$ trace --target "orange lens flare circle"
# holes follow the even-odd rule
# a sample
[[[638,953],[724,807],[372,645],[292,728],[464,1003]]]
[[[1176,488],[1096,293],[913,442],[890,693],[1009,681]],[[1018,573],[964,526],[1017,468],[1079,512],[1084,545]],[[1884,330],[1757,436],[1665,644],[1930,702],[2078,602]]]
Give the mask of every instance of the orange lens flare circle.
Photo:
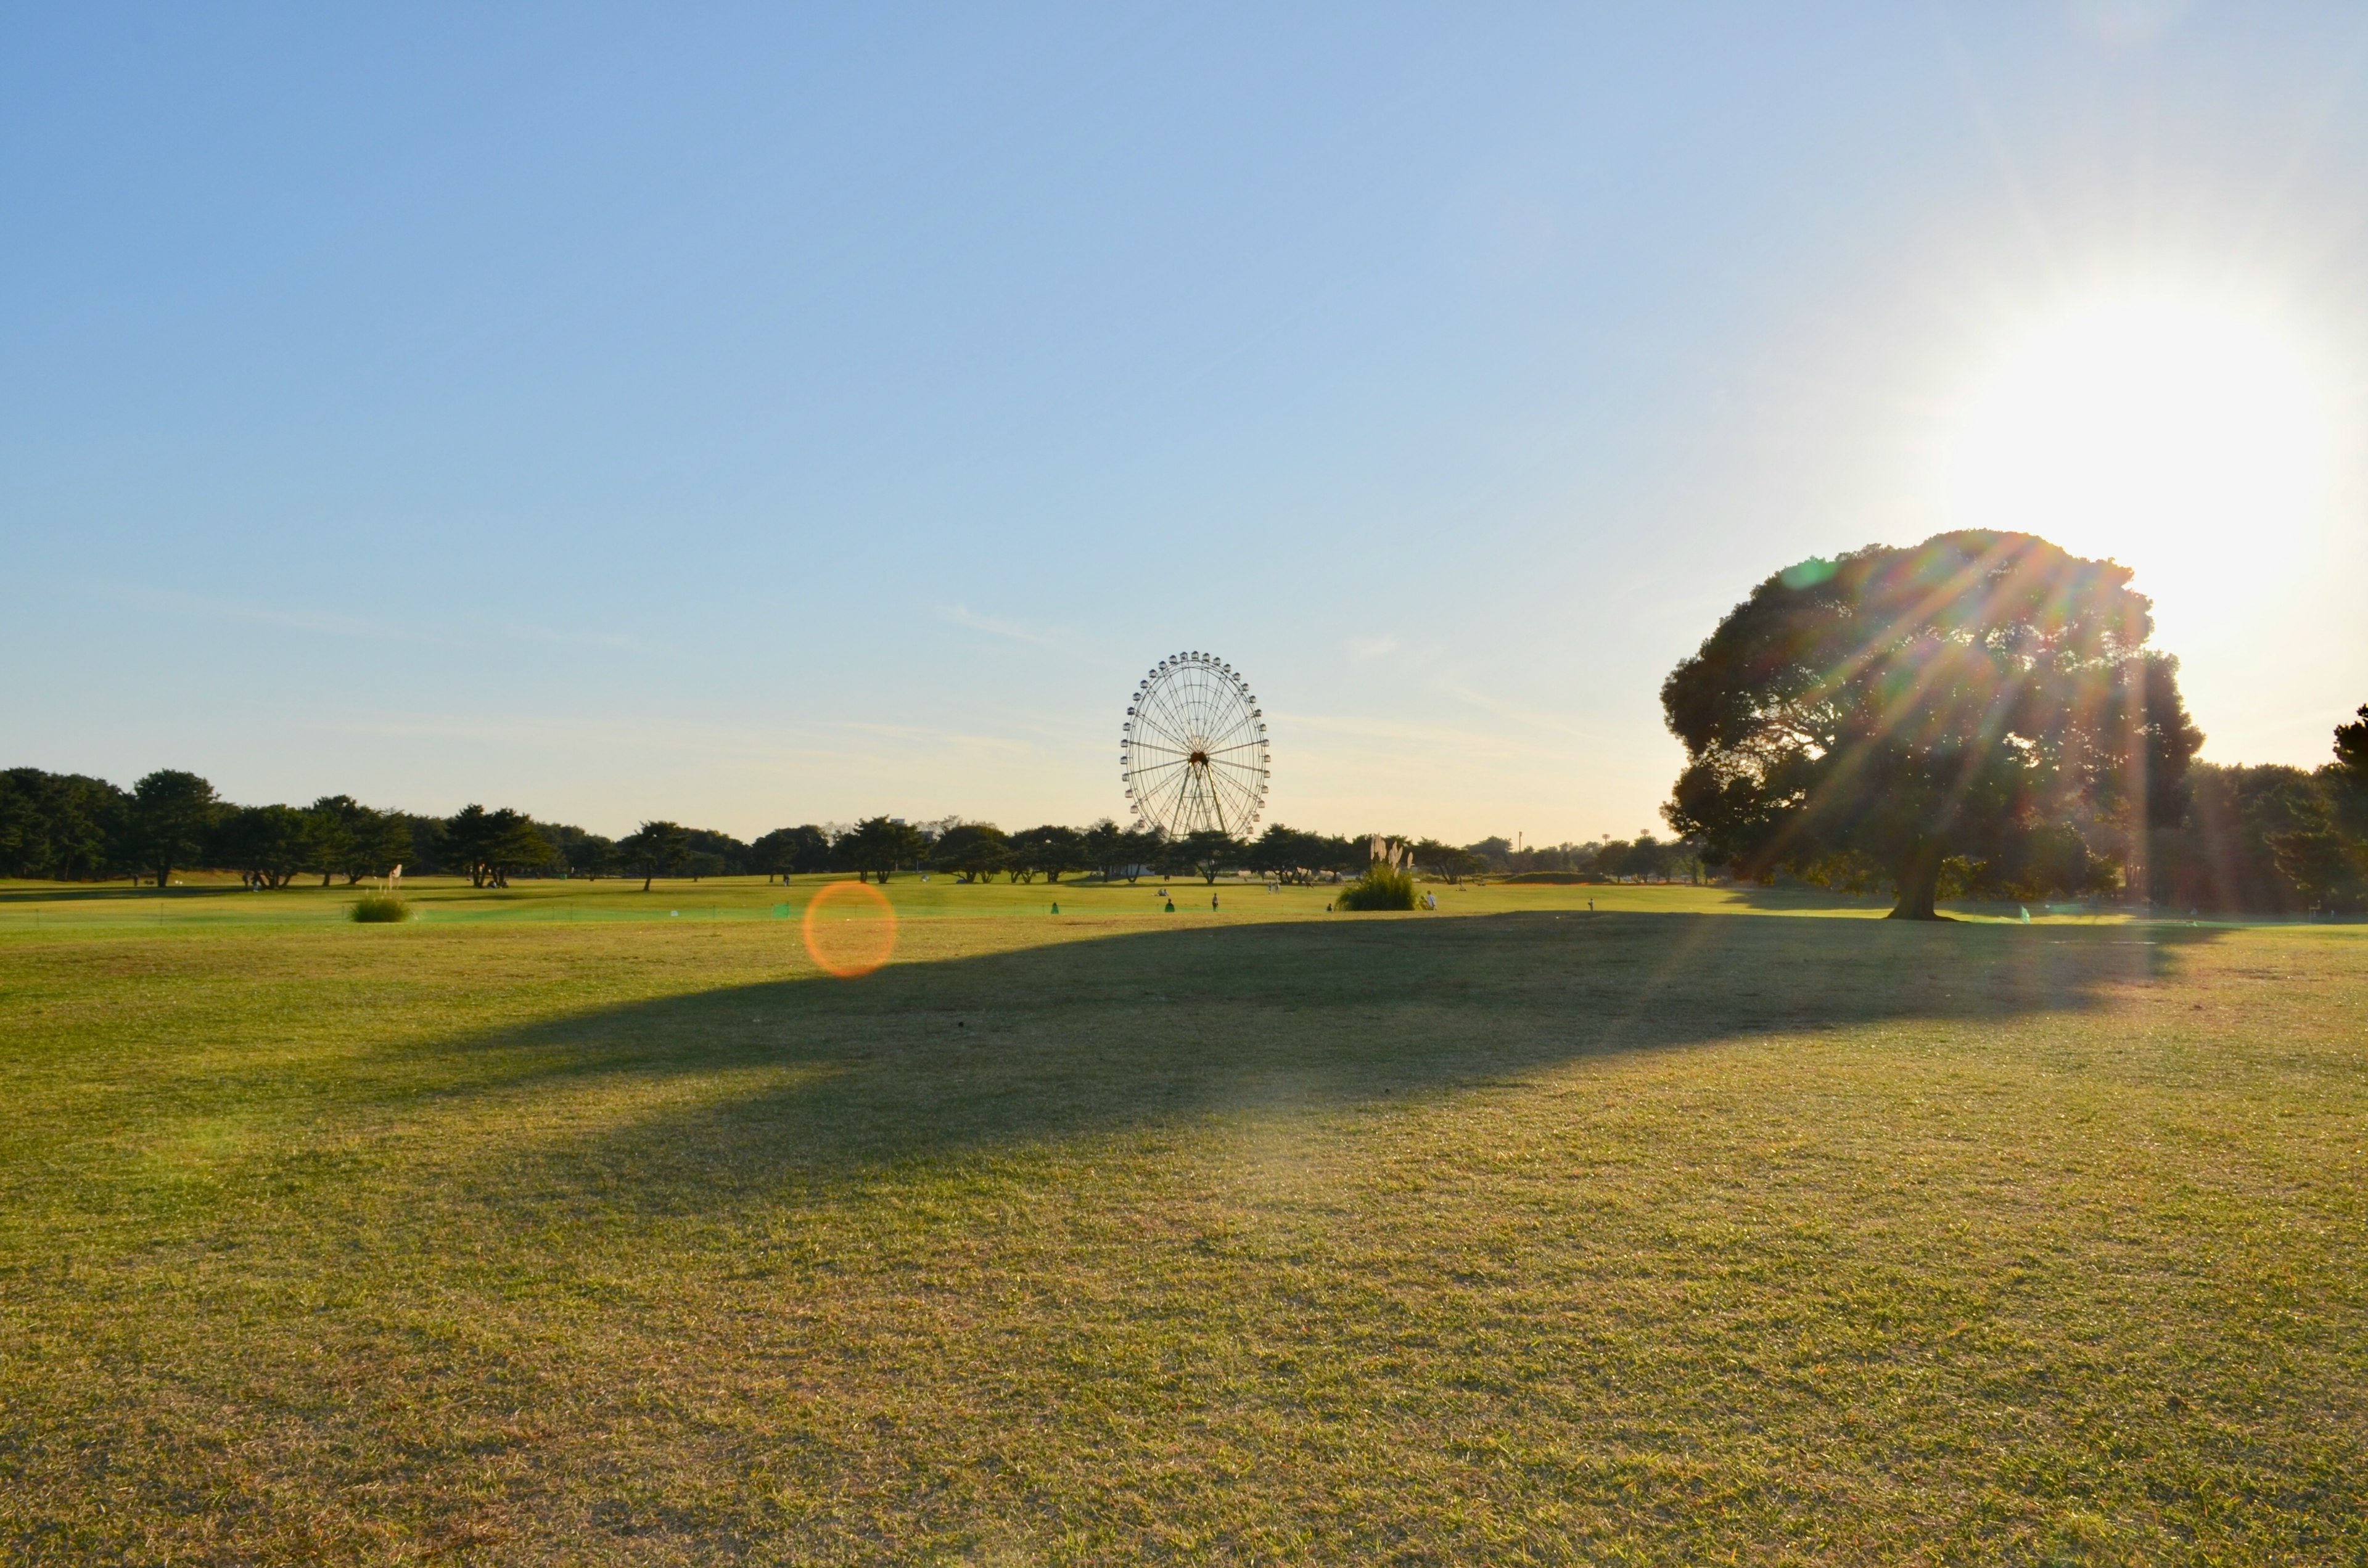
[[[869,883],[840,881],[827,884],[816,892],[803,914],[802,928],[805,949],[817,967],[838,978],[854,978],[870,974],[886,963],[893,953],[896,938],[896,918],[893,905],[882,891]]]

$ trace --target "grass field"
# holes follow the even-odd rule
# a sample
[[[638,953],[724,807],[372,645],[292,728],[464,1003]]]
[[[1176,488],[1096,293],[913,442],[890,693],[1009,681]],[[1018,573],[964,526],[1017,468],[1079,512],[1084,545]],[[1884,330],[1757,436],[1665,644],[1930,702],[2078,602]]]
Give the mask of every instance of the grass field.
[[[1850,901],[1678,888],[1447,888],[1437,915],[1326,916],[1323,892],[1175,884],[1177,914],[1133,889],[899,882],[896,961],[860,981],[818,974],[794,918],[814,890],[735,883],[415,889],[416,923],[344,925],[345,890],[128,895],[0,887],[0,1551],[16,1562],[2368,1562],[2368,927],[2054,920],[1903,927]]]

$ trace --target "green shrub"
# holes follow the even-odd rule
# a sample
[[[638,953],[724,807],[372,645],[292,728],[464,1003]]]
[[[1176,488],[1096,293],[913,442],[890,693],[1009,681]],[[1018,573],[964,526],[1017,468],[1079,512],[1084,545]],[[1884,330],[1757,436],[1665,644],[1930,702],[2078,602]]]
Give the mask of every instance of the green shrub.
[[[1360,880],[1345,888],[1337,901],[1340,909],[1355,911],[1411,911],[1417,905],[1414,880],[1408,871],[1395,869],[1377,861],[1372,864]]]
[[[367,894],[358,900],[350,906],[349,918],[356,923],[400,923],[408,917],[408,908],[400,897],[389,894]]]

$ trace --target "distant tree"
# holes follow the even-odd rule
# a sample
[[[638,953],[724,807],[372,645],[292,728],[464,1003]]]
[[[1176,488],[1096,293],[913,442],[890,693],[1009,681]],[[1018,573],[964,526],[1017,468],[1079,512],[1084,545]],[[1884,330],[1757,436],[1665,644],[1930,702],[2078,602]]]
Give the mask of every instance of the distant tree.
[[[856,869],[860,881],[875,876],[883,884],[897,867],[916,865],[927,846],[918,830],[883,815],[863,820],[834,841],[834,853],[842,869]]]
[[[1245,865],[1249,847],[1240,840],[1219,829],[1201,829],[1187,835],[1170,846],[1170,869],[1176,872],[1200,875],[1212,885],[1222,871]]]
[[[704,855],[712,858],[698,862],[701,875],[738,875],[756,870],[753,850],[749,845],[727,834],[712,829],[686,828],[687,855]],[[687,858],[685,865],[687,869],[690,863]]]
[[[648,892],[655,876],[667,873],[688,851],[689,835],[680,825],[666,820],[643,822],[635,833],[618,842],[617,849],[627,864],[644,873],[644,892]]]
[[[1106,882],[1116,879],[1120,868],[1125,861],[1125,834],[1113,820],[1106,816],[1090,824],[1080,835],[1081,853],[1088,867],[1099,874]]]
[[[750,848],[750,857],[756,869],[780,876],[785,882],[791,875],[825,871],[831,869],[830,837],[817,825],[808,824],[774,830],[756,840]]]
[[[2271,862],[2297,904],[2316,912],[2354,912],[2368,907],[2368,706],[2361,707],[2357,720],[2335,728],[2333,760],[2312,776],[2306,786],[2299,779],[2287,781],[2276,793],[2277,814],[2285,820],[2260,835]]]
[[[370,866],[384,839],[381,814],[361,804],[349,795],[323,796],[304,810],[307,851],[305,868],[319,874],[325,888],[339,872],[347,876],[349,885],[365,875],[377,874]]]
[[[1167,840],[1163,831],[1155,827],[1134,826],[1121,831],[1118,845],[1120,874],[1131,884],[1134,883],[1145,869],[1157,868],[1165,858]]]
[[[2086,819],[2112,829],[2135,855],[2149,828],[2177,822],[2187,766],[2202,741],[2179,699],[2175,660],[2143,647],[2152,630],[2149,600],[2130,589],[2127,567],[2077,558],[2032,536],[1971,531],[1940,535],[1910,550],[1873,546],[1833,562],[1808,562],[1766,579],[1664,683],[1664,713],[1690,757],[1665,813],[1671,824],[1757,875],[1854,849],[1885,866],[1898,892],[1893,917],[1929,920],[1946,864],[2001,862],[2032,830]]]
[[[1471,851],[1431,839],[1419,839],[1412,846],[1414,864],[1418,869],[1432,877],[1458,883],[1465,877],[1480,875],[1487,869],[1487,862]]]
[[[417,813],[389,812],[389,835],[400,836],[405,843],[393,858],[412,873],[444,872],[444,819]]]
[[[2311,898],[2293,882],[2279,863],[2277,842],[2294,835],[2308,835],[2324,825],[2328,804],[2319,780],[2301,768],[2280,765],[2225,766],[2198,761],[2190,768],[2188,807],[2179,829],[2158,835],[2152,849],[2169,898],[2181,906],[2269,914],[2302,914],[2312,907]]]
[[[2335,731],[2334,759],[2323,771],[2335,811],[2346,832],[2355,838],[2368,839],[2368,705],[2360,707],[2357,721],[2339,726]]]
[[[1622,853],[1617,869],[1618,874],[1644,881],[1668,879],[1675,858],[1675,846],[1663,843],[1651,832],[1642,832]]]
[[[2355,721],[2338,726],[2334,733],[2334,751],[2336,763],[2353,787],[2368,791],[2368,704],[2363,704],[2358,710]]]
[[[439,856],[447,869],[469,878],[473,888],[484,888],[493,875],[494,855],[504,826],[482,804],[471,802],[444,822]]]
[[[1074,829],[1047,824],[1012,835],[1009,851],[1009,865],[1015,870],[1023,867],[1031,874],[1043,874],[1047,881],[1057,883],[1062,873],[1085,869],[1087,864],[1083,835]]]
[[[552,847],[528,815],[505,807],[488,817],[488,836],[484,846],[484,866],[489,879],[495,887],[507,888],[510,874],[541,868],[555,858]]]
[[[597,881],[598,875],[613,870],[619,860],[616,842],[601,835],[586,833],[570,841],[565,851],[564,862],[570,876],[581,876],[588,881]]]
[[[616,863],[616,846],[613,840],[569,824],[536,823],[535,829],[551,848],[553,861],[565,878],[585,877],[588,881],[614,869]]]
[[[202,858],[222,807],[213,787],[201,778],[187,771],[164,769],[147,775],[135,785],[127,816],[128,860],[149,869],[160,889],[168,886],[172,870],[194,865]]]
[[[1488,870],[1509,870],[1513,846],[1511,841],[1501,836],[1492,836],[1464,846],[1465,850],[1482,863]]]
[[[1005,865],[1011,846],[1008,835],[990,823],[962,823],[945,829],[931,847],[929,858],[932,865],[956,873],[962,882],[977,882],[987,879]]]
[[[1338,869],[1345,857],[1345,842],[1274,823],[1242,850],[1241,859],[1249,869],[1288,882],[1305,883],[1320,873]]]
[[[413,820],[400,812],[371,809],[359,831],[351,858],[344,869],[348,886],[367,877],[382,877],[411,861],[414,852]]]
[[[312,824],[305,813],[285,804],[232,807],[218,815],[210,845],[214,864],[238,868],[252,885],[274,889],[283,888],[311,859]]]
[[[108,874],[119,865],[125,835],[131,797],[106,780],[74,775],[51,775],[36,768],[20,767],[0,771],[0,875],[63,880]]]

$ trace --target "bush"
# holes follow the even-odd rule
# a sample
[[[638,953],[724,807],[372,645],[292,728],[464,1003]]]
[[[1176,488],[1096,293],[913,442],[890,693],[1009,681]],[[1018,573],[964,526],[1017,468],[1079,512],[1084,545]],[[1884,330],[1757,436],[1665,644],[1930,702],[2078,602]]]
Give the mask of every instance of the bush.
[[[1345,888],[1337,901],[1339,908],[1353,911],[1411,911],[1417,905],[1413,875],[1375,861],[1360,880]]]
[[[350,906],[349,918],[356,923],[400,923],[408,917],[408,908],[400,897],[389,894],[368,894],[359,899]]]

